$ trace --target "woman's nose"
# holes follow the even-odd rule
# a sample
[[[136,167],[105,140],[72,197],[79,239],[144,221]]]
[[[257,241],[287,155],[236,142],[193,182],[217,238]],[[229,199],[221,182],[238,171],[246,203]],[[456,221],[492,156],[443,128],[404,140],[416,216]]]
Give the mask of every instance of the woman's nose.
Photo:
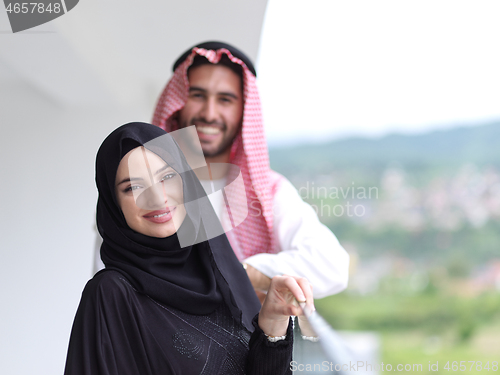
[[[167,196],[162,183],[157,183],[148,188],[147,192],[146,202],[149,209],[165,209],[167,206]]]

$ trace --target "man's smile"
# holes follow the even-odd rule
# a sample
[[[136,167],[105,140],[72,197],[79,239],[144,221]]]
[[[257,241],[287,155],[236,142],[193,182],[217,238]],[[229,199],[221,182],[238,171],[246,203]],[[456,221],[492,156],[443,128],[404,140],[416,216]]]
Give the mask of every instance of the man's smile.
[[[196,128],[198,132],[209,135],[216,135],[222,133],[222,129],[219,127],[208,125],[197,125]]]

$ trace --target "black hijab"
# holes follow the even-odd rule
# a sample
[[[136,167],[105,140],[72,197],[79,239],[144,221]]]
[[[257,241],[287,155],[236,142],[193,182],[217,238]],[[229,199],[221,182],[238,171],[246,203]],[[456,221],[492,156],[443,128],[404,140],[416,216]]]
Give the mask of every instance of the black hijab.
[[[189,314],[202,315],[212,313],[222,301],[226,303],[235,319],[252,332],[251,318],[260,310],[260,304],[244,270],[234,254],[225,234],[200,242],[200,238],[206,238],[205,227],[219,222],[198,179],[187,163],[180,149],[171,136],[158,127],[143,123],[129,123],[118,128],[107,137],[99,149],[96,160],[96,182],[99,193],[97,208],[97,225],[103,240],[101,248],[101,257],[107,269],[113,269],[123,273],[136,289],[164,305],[171,306]],[[115,192],[115,178],[120,161],[131,150],[142,145],[160,157],[182,177],[184,200],[187,215],[177,233],[165,238],[150,237],[136,232],[128,226],[118,204]],[[181,248],[179,236],[189,237],[191,244]]]

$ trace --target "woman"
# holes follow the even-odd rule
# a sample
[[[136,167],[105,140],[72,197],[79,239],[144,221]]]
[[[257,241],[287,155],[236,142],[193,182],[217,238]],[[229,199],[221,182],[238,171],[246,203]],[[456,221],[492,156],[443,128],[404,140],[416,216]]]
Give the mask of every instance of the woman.
[[[244,270],[234,254],[224,234],[213,238],[207,235],[207,227],[220,225],[202,187],[174,140],[160,128],[145,123],[132,123],[121,126],[109,135],[99,149],[96,161],[96,182],[99,193],[97,208],[97,225],[103,240],[101,255],[106,267],[87,283],[75,318],[69,345],[65,374],[120,374],[291,374],[290,366],[293,336],[290,315],[301,315],[301,310],[296,301],[307,301],[308,307],[313,308],[311,287],[306,280],[287,276],[274,277],[262,309]]]

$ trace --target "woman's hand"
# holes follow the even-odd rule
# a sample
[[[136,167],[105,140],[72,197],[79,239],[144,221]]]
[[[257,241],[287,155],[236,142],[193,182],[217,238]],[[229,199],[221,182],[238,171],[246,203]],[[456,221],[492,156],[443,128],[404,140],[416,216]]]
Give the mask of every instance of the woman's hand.
[[[309,309],[314,310],[312,287],[306,278],[284,275],[272,278],[268,292],[259,315],[258,323],[263,332],[270,336],[282,336],[286,335],[289,322],[290,315],[301,316],[303,313],[299,303],[305,303]]]

